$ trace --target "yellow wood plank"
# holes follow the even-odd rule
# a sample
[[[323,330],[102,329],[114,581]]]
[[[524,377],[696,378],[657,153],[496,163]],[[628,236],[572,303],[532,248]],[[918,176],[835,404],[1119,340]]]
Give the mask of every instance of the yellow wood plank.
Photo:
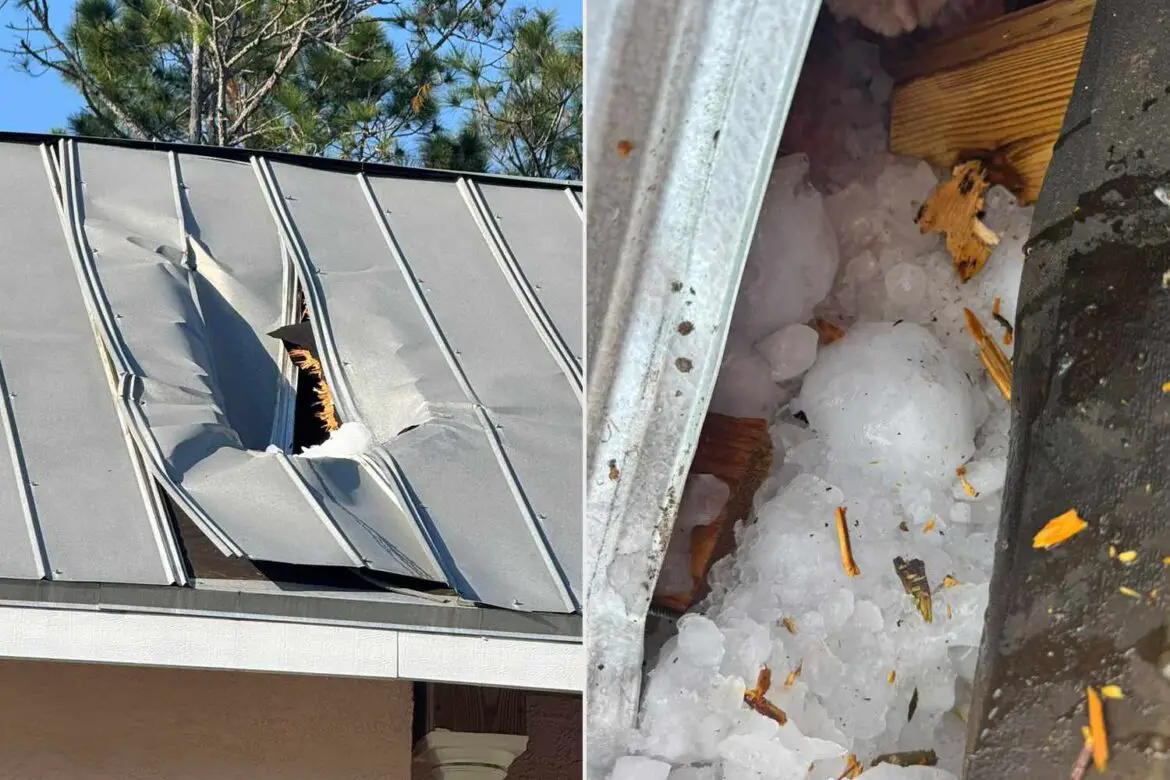
[[[1046,10],[1047,25],[1038,23],[1035,11],[1005,16],[991,26],[971,33],[973,40],[955,39],[952,66],[897,83],[892,97],[890,150],[894,153],[924,158],[936,165],[949,167],[975,152],[997,151],[1022,178],[1021,200],[1031,203],[1038,195],[1075,81],[1088,32],[1087,0],[1057,0],[1038,7]],[[935,44],[923,57],[932,64],[948,63]],[[1084,21],[1074,24],[1068,18],[1051,16],[1057,6],[1065,8],[1071,17]],[[972,60],[972,52],[986,52]]]

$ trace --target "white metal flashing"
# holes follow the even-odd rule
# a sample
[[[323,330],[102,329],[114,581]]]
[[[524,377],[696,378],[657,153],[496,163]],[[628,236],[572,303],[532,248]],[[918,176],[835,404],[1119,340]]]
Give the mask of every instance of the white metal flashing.
[[[0,606],[0,658],[5,658],[354,677],[389,678],[539,690],[578,692],[583,690],[585,658],[581,643],[495,638],[357,627],[175,614],[117,612],[79,609],[11,606]]]
[[[622,752],[638,708],[646,613],[717,374],[744,263],[820,0],[595,0],[588,5],[587,180],[606,184],[591,195],[588,211],[588,405],[586,534],[586,636],[590,664],[587,688],[588,775],[602,778]]]

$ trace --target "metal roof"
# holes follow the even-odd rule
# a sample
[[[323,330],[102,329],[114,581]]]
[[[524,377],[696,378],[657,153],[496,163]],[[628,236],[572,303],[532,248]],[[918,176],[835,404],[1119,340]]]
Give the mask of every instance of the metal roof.
[[[6,446],[0,454],[0,578],[151,585],[189,584],[177,536],[160,490],[226,555],[287,564],[352,567],[447,584],[466,600],[527,611],[576,612],[581,583],[582,213],[577,185],[461,175],[227,150],[93,142],[0,135],[0,162],[7,184],[0,193],[0,414]],[[298,285],[304,293],[323,370],[342,422],[364,422],[374,446],[352,458],[303,458],[291,446],[297,375],[280,340],[265,334],[299,321]]]

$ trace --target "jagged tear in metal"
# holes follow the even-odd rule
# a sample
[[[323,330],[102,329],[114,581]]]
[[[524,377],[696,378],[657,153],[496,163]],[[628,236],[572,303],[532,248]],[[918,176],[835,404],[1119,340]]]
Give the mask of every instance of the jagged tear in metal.
[[[522,610],[575,612],[581,585],[582,217],[576,188],[522,180],[413,177],[399,169],[342,172],[255,157],[250,162],[172,151],[63,140],[57,146],[0,142],[0,273],[0,379],[5,447],[0,454],[0,577],[155,584],[184,583],[184,567],[158,485],[225,554],[285,563],[355,567],[447,583],[465,599]],[[300,457],[291,448],[297,373],[274,330],[301,321],[301,293],[310,314],[313,340],[341,422],[362,422],[372,434],[373,446],[355,457]]]

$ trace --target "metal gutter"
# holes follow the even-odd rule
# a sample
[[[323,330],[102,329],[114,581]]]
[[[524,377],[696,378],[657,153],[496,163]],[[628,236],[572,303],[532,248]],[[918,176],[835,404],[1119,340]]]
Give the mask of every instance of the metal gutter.
[[[392,594],[369,592],[350,598],[317,588],[298,590],[298,586],[278,583],[274,587],[285,592],[265,592],[253,583],[234,589],[213,588],[205,583],[195,588],[98,584],[51,581],[0,580],[0,606],[184,615],[230,619],[302,623],[320,626],[348,626],[566,642],[581,642],[581,617],[571,614],[529,613],[451,603],[429,603]]]
[[[601,778],[624,749],[623,735],[634,724],[639,698],[646,613],[716,376],[746,255],[820,0],[711,0],[705,3],[664,0],[596,0],[589,4],[587,177],[607,184],[592,195],[587,217],[589,272],[587,295],[588,383],[586,609],[588,658],[587,713],[589,777]]]

